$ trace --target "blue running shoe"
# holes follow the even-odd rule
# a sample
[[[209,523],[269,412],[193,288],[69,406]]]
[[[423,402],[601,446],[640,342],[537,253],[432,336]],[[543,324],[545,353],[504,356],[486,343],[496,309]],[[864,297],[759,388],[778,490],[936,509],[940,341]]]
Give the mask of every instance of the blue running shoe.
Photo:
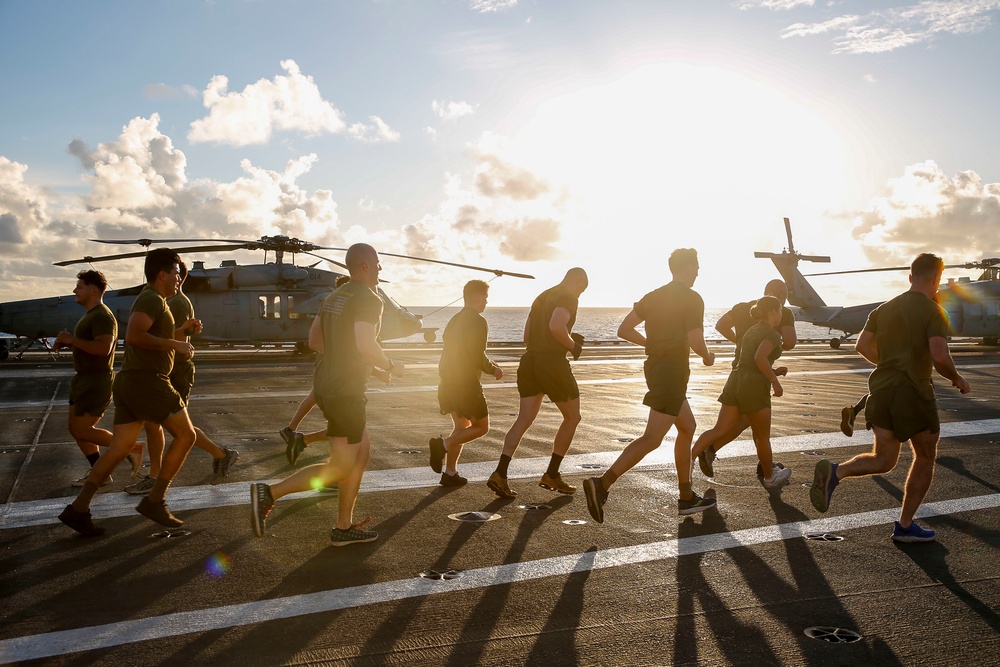
[[[907,543],[926,542],[930,542],[936,540],[936,533],[934,530],[922,528],[914,520],[909,527],[903,528],[897,520],[894,525],[892,539],[897,542]]]

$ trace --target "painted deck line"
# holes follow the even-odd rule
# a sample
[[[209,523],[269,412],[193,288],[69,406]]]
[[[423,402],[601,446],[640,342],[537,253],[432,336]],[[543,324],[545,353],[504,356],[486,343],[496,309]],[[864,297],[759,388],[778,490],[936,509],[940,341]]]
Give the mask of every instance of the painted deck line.
[[[232,506],[249,505],[249,481],[220,484],[170,488],[168,502],[172,512]],[[74,496],[11,503],[0,508],[0,530],[45,525],[58,524],[58,515]],[[436,488],[438,476],[426,466],[366,471],[360,493],[370,493],[421,488]],[[772,438],[773,453],[822,450],[846,447],[870,447],[873,442],[872,434],[864,430],[851,439],[838,432],[807,434]],[[141,498],[121,492],[104,492],[95,497],[92,508],[96,520],[136,515],[135,508]],[[586,464],[608,466],[618,458],[620,450],[570,455],[563,460],[562,471],[567,476],[590,476],[600,471],[580,467]],[[962,422],[942,423],[942,438],[974,436],[1000,432],[1000,418]],[[538,478],[547,468],[549,457],[514,459],[510,465],[508,478],[513,480]],[[672,447],[666,443],[650,454],[637,465],[636,469],[660,467],[672,471],[674,467]],[[462,463],[462,474],[474,483],[484,483],[495,468],[495,462]],[[718,452],[718,458],[756,457],[756,452],[752,440],[736,440]],[[323,496],[310,491],[284,496],[277,503]],[[794,479],[804,481],[812,479],[812,470],[799,470]],[[274,479],[264,481],[272,483],[280,480]]]
[[[97,626],[13,638],[0,641],[0,662],[17,662],[106,648],[143,641],[255,624],[270,621],[431,595],[478,589],[582,572],[678,558],[682,556],[763,544],[798,538],[806,534],[839,532],[892,523],[898,516],[898,507],[850,515],[768,526],[718,534],[676,539],[629,547],[621,547],[464,571],[462,578],[446,581],[435,581],[419,577],[170,614]],[[982,496],[927,503],[916,515],[921,518],[1000,507],[1000,493]]]

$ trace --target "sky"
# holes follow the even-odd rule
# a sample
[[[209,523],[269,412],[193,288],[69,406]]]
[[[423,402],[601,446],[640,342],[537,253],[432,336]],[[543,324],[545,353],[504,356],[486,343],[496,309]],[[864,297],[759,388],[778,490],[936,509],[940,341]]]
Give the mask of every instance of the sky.
[[[796,251],[833,257],[830,264],[801,264],[803,272],[907,265],[919,252],[935,252],[952,264],[1000,256],[1000,0],[679,0],[667,2],[571,0],[354,0],[350,2],[295,0],[0,2],[0,247],[0,302],[70,293],[80,266],[56,267],[53,262],[110,252],[87,239],[190,238],[254,239],[279,233],[333,248],[366,241],[379,250],[533,274],[531,281],[384,257],[386,291],[407,306],[441,306],[458,298],[467,279],[491,279],[490,305],[521,306],[561,279],[568,267],[583,266],[591,279],[580,306],[627,306],[670,279],[666,258],[675,247],[697,248],[702,268],[695,288],[712,308],[755,297],[777,272],[753,251],[779,252],[787,245],[782,218],[790,218]],[[815,287],[831,306],[881,301],[907,288],[906,272],[814,278]],[[117,288],[143,283],[141,259],[95,264]],[[213,267],[226,258],[254,264],[264,256],[242,252],[190,255]],[[947,272],[945,277],[978,276],[969,270]],[[318,261],[299,254],[298,265]]]

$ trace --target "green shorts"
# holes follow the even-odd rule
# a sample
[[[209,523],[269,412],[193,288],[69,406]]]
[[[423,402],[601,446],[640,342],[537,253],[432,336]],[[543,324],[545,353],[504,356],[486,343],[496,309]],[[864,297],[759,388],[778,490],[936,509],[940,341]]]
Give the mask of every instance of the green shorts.
[[[915,435],[924,431],[935,433],[941,431],[935,399],[922,398],[914,387],[908,384],[902,384],[877,390],[869,396],[865,409],[866,428],[870,429],[874,426],[892,431],[900,442],[905,442]]]
[[[648,390],[643,399],[643,404],[660,413],[673,416],[677,416],[686,399],[686,392],[690,374],[689,361],[685,358],[682,364],[678,359],[658,357],[649,357],[644,363],[644,374]]]
[[[771,382],[759,372],[734,370],[730,375],[718,400],[721,404],[737,407],[739,414],[744,415],[752,414],[771,407]]]
[[[488,416],[488,408],[481,384],[465,385],[443,384],[439,386],[438,395],[439,405],[441,414],[448,414],[455,413],[459,416],[471,420],[478,420]]]
[[[532,352],[522,355],[517,372],[517,385],[520,397],[525,398],[545,394],[556,404],[579,398],[580,394],[578,386],[565,354]]]
[[[366,398],[363,394],[332,397],[325,397],[316,392],[316,401],[327,421],[327,437],[346,437],[349,444],[357,444],[361,442],[366,426]]]
[[[113,383],[113,396],[115,407],[114,425],[146,421],[161,424],[173,415],[185,408],[181,397],[171,384],[168,376],[151,371],[137,370],[118,372]]]
[[[112,397],[112,386],[115,374],[111,371],[97,373],[78,373],[73,377],[70,388],[69,403],[72,407],[74,415],[78,417],[86,415],[101,417],[110,405]]]
[[[175,362],[174,366],[169,378],[171,384],[181,397],[184,405],[187,406],[189,402],[189,397],[193,386],[194,378],[195,368],[193,363],[179,362]]]

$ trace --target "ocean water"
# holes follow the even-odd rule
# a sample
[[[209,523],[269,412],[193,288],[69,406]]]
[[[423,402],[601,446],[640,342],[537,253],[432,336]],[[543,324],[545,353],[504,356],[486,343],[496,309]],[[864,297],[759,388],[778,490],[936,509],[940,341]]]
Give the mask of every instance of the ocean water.
[[[617,329],[631,308],[605,308],[581,307],[578,313],[574,330],[590,341],[607,341],[618,340]],[[529,311],[528,307],[488,307],[484,314],[490,326],[489,341],[499,343],[520,342],[523,337],[524,324]],[[459,311],[458,306],[441,309],[410,307],[412,313],[424,315],[423,323],[425,327],[436,327],[439,343],[444,329],[451,317]],[[706,309],[704,323],[706,341],[720,342],[724,340],[715,329],[715,323],[729,309]],[[828,339],[832,337],[828,330],[805,322],[796,322],[797,335],[801,339]],[[418,334],[402,340],[416,342],[422,340],[422,335]]]

